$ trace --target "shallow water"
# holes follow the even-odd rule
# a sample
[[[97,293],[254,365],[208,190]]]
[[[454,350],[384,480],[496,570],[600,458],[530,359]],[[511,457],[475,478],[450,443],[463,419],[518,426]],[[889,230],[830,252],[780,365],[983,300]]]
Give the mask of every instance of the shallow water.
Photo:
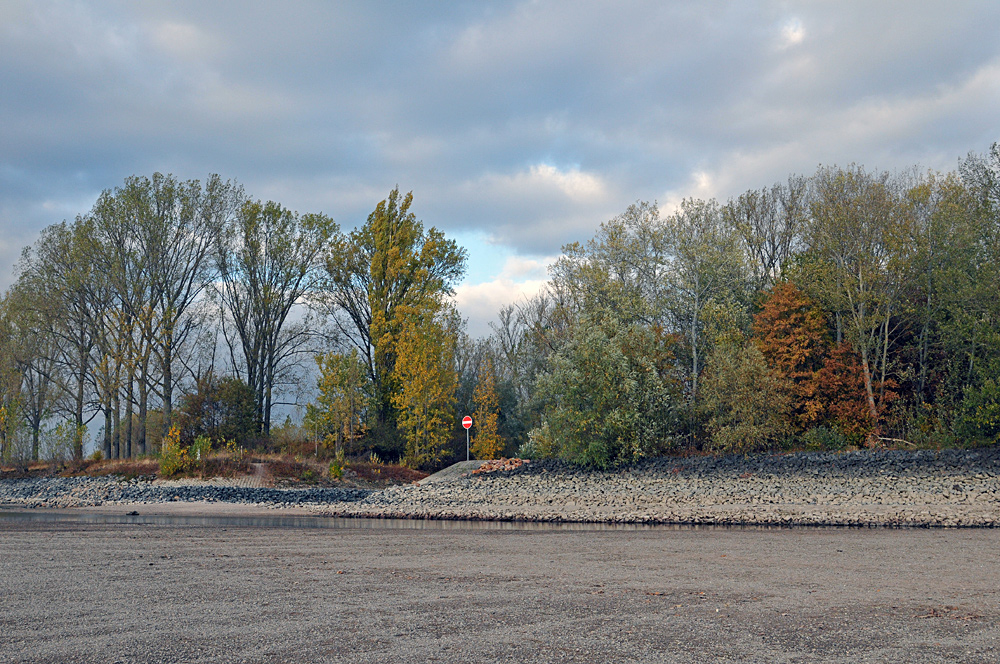
[[[0,508],[0,524],[13,522],[103,524],[253,528],[340,529],[380,530],[385,529],[408,530],[505,531],[629,531],[730,530],[786,530],[786,526],[731,526],[684,524],[637,524],[461,520],[374,518],[353,518],[317,516],[220,516],[99,514]]]

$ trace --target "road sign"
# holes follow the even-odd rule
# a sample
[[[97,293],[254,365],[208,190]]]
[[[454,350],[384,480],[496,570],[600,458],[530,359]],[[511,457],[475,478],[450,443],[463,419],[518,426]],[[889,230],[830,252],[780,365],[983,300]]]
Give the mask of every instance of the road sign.
[[[467,461],[470,460],[469,435],[469,431],[473,423],[471,416],[465,416],[462,421],[462,426],[466,429],[467,435]]]

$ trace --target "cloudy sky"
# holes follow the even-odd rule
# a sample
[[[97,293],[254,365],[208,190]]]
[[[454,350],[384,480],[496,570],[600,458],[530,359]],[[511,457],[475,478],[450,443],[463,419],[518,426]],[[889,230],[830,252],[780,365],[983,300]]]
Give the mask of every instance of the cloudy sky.
[[[965,154],[985,151],[1000,135],[1000,3],[992,2],[513,2],[63,2],[4,0],[0,5],[0,288],[9,287],[18,253],[46,226],[88,211],[101,190],[119,186],[127,176],[163,172],[201,180],[211,172],[235,179],[255,198],[275,200],[296,211],[329,213],[345,228],[355,227],[394,185],[414,192],[414,210],[427,226],[441,227],[470,251],[470,270],[458,300],[474,334],[483,333],[499,305],[537,287],[562,243],[590,238],[598,225],[637,200],[657,200],[667,210],[685,196],[727,198],[824,165],[858,163],[870,169],[953,169]]]

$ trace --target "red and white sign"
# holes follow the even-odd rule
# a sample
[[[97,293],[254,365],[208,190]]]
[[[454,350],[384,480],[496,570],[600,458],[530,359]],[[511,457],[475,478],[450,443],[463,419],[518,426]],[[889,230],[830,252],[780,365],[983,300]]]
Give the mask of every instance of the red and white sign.
[[[465,429],[469,429],[472,427],[473,421],[471,417],[472,416],[465,416],[462,421],[462,424]]]

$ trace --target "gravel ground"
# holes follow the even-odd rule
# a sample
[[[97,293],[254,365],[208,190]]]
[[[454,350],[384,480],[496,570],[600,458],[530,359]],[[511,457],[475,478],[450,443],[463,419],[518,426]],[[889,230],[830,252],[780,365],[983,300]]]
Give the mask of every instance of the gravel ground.
[[[895,526],[966,526],[995,527],[1000,524],[1000,447],[975,450],[859,452],[657,459],[625,469],[607,472],[585,471],[555,462],[532,462],[516,470],[472,475],[447,483],[429,483],[389,488],[353,503],[335,504],[322,509],[325,513],[345,516],[632,523]]]
[[[223,485],[216,482],[182,481],[154,481],[148,478],[124,480],[109,476],[92,478],[84,477],[60,478],[54,477],[0,480],[0,504],[51,508],[84,507],[107,505],[164,503],[173,502],[214,502],[259,505],[276,508],[311,506],[325,506],[332,503],[359,500],[371,494],[369,490],[337,488],[279,489]]]
[[[857,452],[657,459],[610,472],[591,472],[555,462],[533,462],[511,470],[389,488],[375,492],[357,489],[272,489],[135,480],[124,483],[110,478],[33,479],[0,481],[0,503],[39,507],[62,507],[195,501],[238,503],[271,507],[302,507],[327,515],[372,517],[629,523],[986,527],[1000,526],[1000,446],[974,450]]]
[[[613,662],[984,663],[1000,661],[1000,530],[848,529],[712,529],[564,532],[443,530],[219,528],[0,521],[0,661],[12,663],[280,662]]]

